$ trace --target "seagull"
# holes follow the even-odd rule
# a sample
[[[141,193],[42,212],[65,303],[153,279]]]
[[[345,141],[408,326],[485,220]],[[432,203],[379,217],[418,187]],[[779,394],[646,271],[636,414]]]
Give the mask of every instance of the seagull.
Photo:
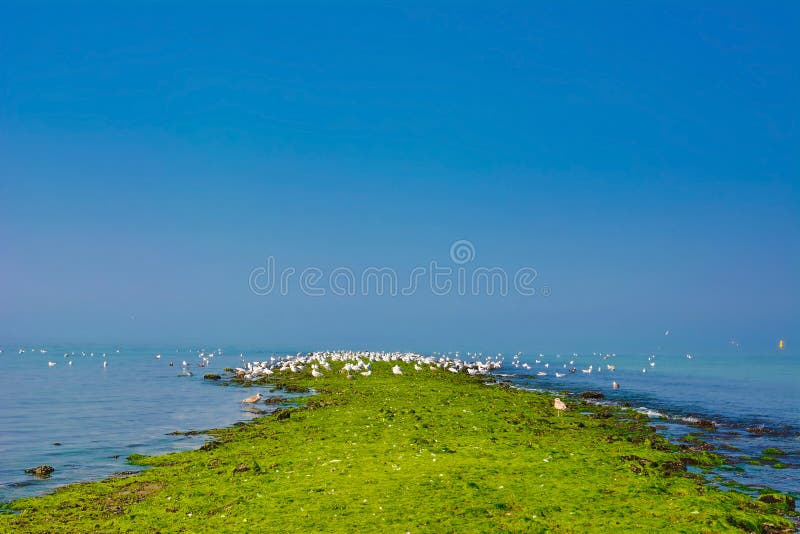
[[[392,372],[396,375],[402,375],[403,373],[399,365],[395,365],[392,369]]]
[[[262,399],[262,394],[260,393],[255,394],[257,395],[250,396],[242,400],[241,403],[246,404],[244,403],[251,404],[256,403]]]
[[[57,365],[57,363],[55,362],[49,361],[48,364],[49,367],[53,367]]]
[[[565,403],[559,398],[555,398],[554,401],[554,407],[557,411],[557,413],[560,417],[560,413],[567,410],[567,407]]]
[[[615,381],[613,381],[612,384],[612,388],[615,389],[619,389],[619,383],[618,383]]]
[[[103,367],[107,367],[108,365],[108,363],[105,359],[103,362]]]
[[[565,376],[567,376],[563,373],[556,372],[555,375],[557,378],[561,378]]]
[[[322,377],[324,375],[315,368],[313,368],[311,372],[312,376],[316,378]]]

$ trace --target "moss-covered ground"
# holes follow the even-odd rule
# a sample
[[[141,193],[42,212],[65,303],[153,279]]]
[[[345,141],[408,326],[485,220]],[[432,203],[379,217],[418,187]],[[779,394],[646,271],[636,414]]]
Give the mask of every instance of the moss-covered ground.
[[[466,375],[403,366],[405,375],[393,375],[389,364],[374,363],[372,376],[348,378],[334,371],[314,380],[308,373],[273,375],[266,381],[280,387],[314,387],[314,394],[298,399],[299,406],[239,427],[212,431],[213,439],[200,450],[132,459],[154,467],[133,476],[64,487],[49,495],[17,501],[5,507],[13,513],[0,514],[0,532],[374,532],[509,532],[668,531],[672,532],[779,531],[792,528],[780,497],[764,503],[736,491],[718,491],[684,468],[685,464],[708,465],[720,460],[708,451],[687,452],[665,442],[635,414],[568,401],[569,411],[558,416],[550,395],[516,390]]]

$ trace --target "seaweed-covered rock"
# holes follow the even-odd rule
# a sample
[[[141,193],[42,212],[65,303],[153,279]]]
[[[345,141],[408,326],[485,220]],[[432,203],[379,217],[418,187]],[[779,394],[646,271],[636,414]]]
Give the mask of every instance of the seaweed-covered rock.
[[[704,430],[709,430],[713,431],[716,427],[715,423],[708,419],[700,418],[695,421],[689,422],[688,424],[695,427],[700,428]]]
[[[788,511],[793,511],[795,507],[795,501],[792,496],[783,494],[766,494],[759,496],[758,500],[763,503],[771,505],[777,505],[778,508]]]
[[[217,374],[211,373],[206,373],[203,378],[207,380],[220,380],[221,378],[221,376]]]
[[[678,474],[682,475],[686,471],[686,467],[682,462],[678,461],[666,461],[661,464],[661,468],[662,472],[665,476],[670,476]]]
[[[25,469],[25,472],[33,475],[38,478],[46,478],[50,477],[51,473],[56,470],[51,466],[43,464],[32,468]]]
[[[794,534],[794,529],[789,527],[785,527],[777,526],[771,523],[763,523],[763,532],[766,534]]]
[[[587,399],[600,400],[604,399],[604,394],[598,391],[590,390],[591,391],[586,391],[579,394],[580,398]]]

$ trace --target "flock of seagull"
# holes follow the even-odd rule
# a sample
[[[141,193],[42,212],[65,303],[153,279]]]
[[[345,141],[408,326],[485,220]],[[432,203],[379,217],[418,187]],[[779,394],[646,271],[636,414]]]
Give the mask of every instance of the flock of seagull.
[[[345,363],[338,372],[345,373],[351,378],[356,374],[369,377],[372,373],[372,362],[396,363],[391,369],[395,375],[403,375],[403,370],[397,363],[412,364],[415,371],[421,371],[426,367],[432,370],[442,369],[454,373],[466,373],[472,375],[484,375],[501,368],[502,360],[489,355],[483,361],[479,358],[470,360],[460,358],[457,353],[452,357],[439,353],[429,356],[408,352],[336,351],[324,351],[275,357],[271,357],[267,360],[242,363],[242,367],[235,368],[234,373],[241,378],[253,380],[279,372],[299,373],[309,368],[313,377],[319,378],[332,371],[331,362]]]

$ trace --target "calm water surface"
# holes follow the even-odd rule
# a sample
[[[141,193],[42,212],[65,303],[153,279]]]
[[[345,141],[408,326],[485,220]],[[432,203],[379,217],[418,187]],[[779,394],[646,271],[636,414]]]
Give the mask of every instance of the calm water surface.
[[[258,415],[253,409],[239,404],[242,398],[258,391],[267,392],[266,388],[225,387],[202,378],[204,373],[221,373],[223,368],[240,366],[239,353],[216,355],[205,369],[198,367],[198,351],[164,351],[160,360],[155,359],[156,351],[108,347],[51,347],[44,353],[26,348],[25,354],[4,346],[0,357],[0,502],[40,494],[64,484],[104,478],[116,472],[139,469],[127,464],[125,458],[132,453],[151,454],[196,448],[208,437],[203,435],[189,437],[169,435],[173,431],[202,430],[229,425]],[[46,463],[56,469],[49,479],[39,480],[25,473],[23,469]],[[191,376],[181,375],[183,359],[190,363]],[[260,409],[271,410],[275,407],[261,404]]]

